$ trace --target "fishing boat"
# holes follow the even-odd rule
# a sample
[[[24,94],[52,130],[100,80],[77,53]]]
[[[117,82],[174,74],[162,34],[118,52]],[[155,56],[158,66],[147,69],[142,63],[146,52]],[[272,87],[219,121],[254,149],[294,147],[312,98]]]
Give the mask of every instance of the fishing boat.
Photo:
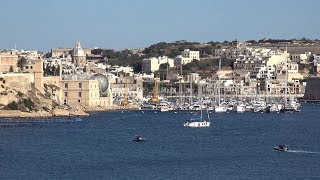
[[[274,146],[274,150],[282,152],[287,152],[289,150],[288,145],[279,145],[275,147]]]
[[[147,141],[147,139],[141,136],[137,135],[136,135],[133,140],[134,141],[139,142],[143,142]]]

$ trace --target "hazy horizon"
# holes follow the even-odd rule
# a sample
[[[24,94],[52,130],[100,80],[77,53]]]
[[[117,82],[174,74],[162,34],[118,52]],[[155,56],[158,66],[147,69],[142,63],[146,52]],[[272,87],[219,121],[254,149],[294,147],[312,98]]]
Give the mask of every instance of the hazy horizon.
[[[52,48],[63,47],[72,47],[76,41],[80,41],[83,47],[90,48],[96,47],[113,49],[134,48],[143,48],[158,42],[171,42],[179,40],[186,40],[192,42],[202,42],[232,40],[238,39],[239,41],[256,40],[267,38],[280,39],[303,38],[319,39],[320,26],[317,22],[319,1],[313,0],[305,1],[291,0],[283,0],[279,2],[275,0],[264,2],[252,0],[241,0],[216,1],[204,0],[197,1],[187,0],[177,0],[173,1],[165,0],[159,1],[135,0],[123,0],[113,1],[109,0],[101,2],[97,0],[90,1],[78,0],[61,1],[63,0],[50,1],[32,0],[26,1],[18,0],[0,2],[3,8],[0,14],[3,18],[1,24],[2,28],[0,31],[2,35],[0,43],[0,49],[13,49],[16,43],[17,49],[48,51]]]

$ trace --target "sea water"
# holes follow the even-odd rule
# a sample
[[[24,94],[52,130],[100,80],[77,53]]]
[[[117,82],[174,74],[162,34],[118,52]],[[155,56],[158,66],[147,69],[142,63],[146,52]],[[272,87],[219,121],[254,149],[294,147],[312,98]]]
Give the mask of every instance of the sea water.
[[[32,125],[10,126],[0,129],[0,179],[240,179],[253,179],[262,178],[291,179],[320,178],[320,108],[319,104],[302,104],[301,113],[211,113],[211,128],[183,128],[183,122],[198,115],[189,111],[166,112],[142,111],[97,112],[82,118],[81,122],[67,123],[36,123]],[[289,144],[289,152],[276,152],[272,148],[278,144]],[[149,140],[145,142],[136,142],[132,141],[135,135],[141,135]]]

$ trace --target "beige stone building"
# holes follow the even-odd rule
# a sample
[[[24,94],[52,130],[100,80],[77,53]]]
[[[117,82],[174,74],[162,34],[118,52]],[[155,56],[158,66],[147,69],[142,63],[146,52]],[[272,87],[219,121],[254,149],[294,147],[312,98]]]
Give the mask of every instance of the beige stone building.
[[[107,92],[111,95],[107,97],[101,97],[99,86],[99,80],[93,80],[84,78],[74,79],[61,79],[61,76],[53,76],[43,77],[43,62],[40,58],[40,60],[35,60],[33,66],[34,84],[37,89],[43,94],[50,93],[52,99],[56,100],[60,104],[67,104],[71,106],[83,106],[88,108],[101,107],[108,107],[113,104],[113,100],[111,92]],[[50,87],[51,89],[47,88]]]
[[[71,106],[76,106],[93,107],[97,106],[98,107],[106,107],[111,105],[110,98],[108,97],[100,97],[100,94],[98,80],[61,80],[60,82],[61,94],[60,96],[63,103],[63,104],[67,104]]]
[[[13,71],[13,72],[17,72],[18,70],[17,64],[18,58],[19,57],[11,52],[9,53],[0,53],[0,72],[10,72],[11,66]]]

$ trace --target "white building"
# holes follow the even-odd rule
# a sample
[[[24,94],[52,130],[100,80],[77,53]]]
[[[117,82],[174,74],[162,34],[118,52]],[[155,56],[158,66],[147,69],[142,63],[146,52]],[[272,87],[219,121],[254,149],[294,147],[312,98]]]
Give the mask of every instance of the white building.
[[[199,51],[191,51],[188,49],[184,49],[186,50],[182,51],[182,57],[184,58],[188,58],[197,60],[201,60],[200,59]]]
[[[181,55],[177,56],[175,60],[175,64],[176,66],[179,65],[183,64],[184,65],[189,63],[193,61],[194,60],[200,60],[200,55],[199,51],[190,51],[189,49],[185,49],[185,50],[181,52]]]
[[[29,51],[21,50],[20,55],[21,56],[22,56],[28,59],[29,60],[34,60],[39,59],[43,56],[36,51]]]
[[[275,67],[269,67],[264,66],[260,67],[256,76],[258,79],[263,78],[274,79],[276,78],[276,74],[275,71],[276,73]]]
[[[129,75],[129,76],[133,76],[134,72],[133,74],[133,68],[128,66],[127,67],[121,66],[111,66],[110,68],[110,72],[118,74],[120,72],[122,72]]]
[[[162,56],[157,58],[155,57],[143,59],[142,64],[142,71],[148,73],[158,71],[161,64],[169,64],[169,67],[174,67],[174,59],[169,58],[166,56]]]

